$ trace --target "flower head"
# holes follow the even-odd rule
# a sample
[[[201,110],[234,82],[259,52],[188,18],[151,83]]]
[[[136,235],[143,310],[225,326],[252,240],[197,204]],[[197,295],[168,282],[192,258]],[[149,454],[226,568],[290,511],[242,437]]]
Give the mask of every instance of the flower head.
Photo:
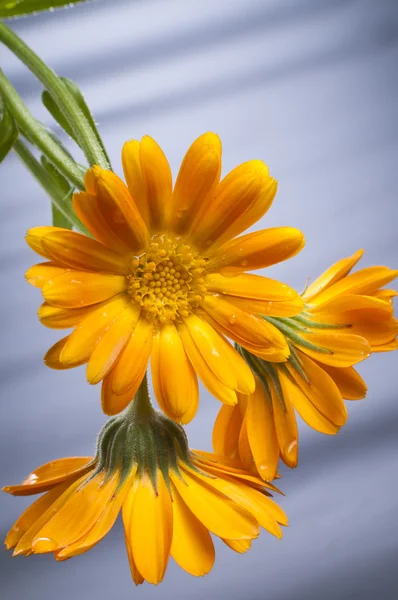
[[[127,185],[113,172],[94,167],[86,173],[85,192],[75,194],[73,201],[75,212],[93,237],[53,227],[38,227],[28,231],[27,243],[48,261],[28,269],[27,280],[42,291],[45,301],[38,313],[42,324],[55,329],[74,328],[72,333],[55,344],[45,355],[45,364],[56,369],[67,369],[87,363],[87,379],[92,385],[102,381],[102,401],[105,414],[116,414],[124,409],[137,391],[151,357],[153,382],[157,399],[163,411],[177,422],[186,423],[192,419],[198,407],[197,373],[212,395],[229,404],[237,403],[236,392],[249,393],[255,388],[252,373],[240,356],[226,340],[225,335],[267,361],[283,361],[289,356],[289,348],[284,335],[273,324],[258,317],[254,312],[279,317],[296,315],[302,310],[303,302],[299,295],[287,285],[246,272],[271,265],[295,255],[305,243],[301,232],[288,226],[237,236],[263,216],[273,201],[277,185],[263,162],[256,160],[242,164],[220,181],[221,163],[221,145],[218,136],[209,132],[197,139],[186,153],[173,190],[170,168],[162,151],[151,137],[127,142],[123,148],[122,161]]]
[[[181,427],[160,413],[155,412],[142,398],[135,401],[127,411],[109,420],[98,438],[96,458],[77,457],[55,460],[38,468],[19,485],[5,487],[4,491],[16,495],[44,494],[25,511],[8,533],[5,542],[7,549],[14,548],[14,555],[52,552],[59,561],[84,553],[97,544],[110,531],[120,511],[123,518],[126,545],[132,576],[137,585],[146,580],[157,585],[163,579],[170,555],[187,572],[196,576],[204,575],[211,570],[216,555],[210,533],[222,538],[225,543],[237,552],[245,552],[258,535],[261,526],[277,537],[282,537],[280,526],[288,524],[285,514],[271,498],[269,490],[277,491],[273,485],[264,485],[261,479],[245,471],[240,462],[197,451],[189,451],[185,434]]]
[[[362,255],[360,250],[352,256],[341,260],[332,266],[304,292],[305,307],[302,313],[291,318],[270,320],[287,336],[291,352],[289,359],[281,364],[267,362],[241,348],[240,352],[256,374],[256,390],[248,395],[240,394],[237,406],[222,406],[213,429],[213,447],[215,451],[233,457],[239,457],[248,469],[255,469],[265,480],[272,480],[276,473],[279,456],[290,467],[296,467],[298,459],[298,433],[295,410],[312,429],[334,436],[346,422],[348,414],[343,400],[358,400],[366,396],[366,384],[353,366],[374,352],[393,350],[397,348],[398,323],[393,314],[392,300],[397,292],[380,288],[395,279],[398,272],[384,267],[371,267],[349,274]]]

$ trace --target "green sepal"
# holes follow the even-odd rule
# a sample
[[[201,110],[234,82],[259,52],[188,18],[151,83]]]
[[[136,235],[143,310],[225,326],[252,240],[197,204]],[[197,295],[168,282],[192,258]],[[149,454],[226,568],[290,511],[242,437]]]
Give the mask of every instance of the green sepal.
[[[297,326],[293,328],[290,323],[289,325],[288,319],[279,318],[275,317],[262,317],[267,321],[272,324],[276,327],[288,338],[295,344],[306,348],[322,354],[332,354],[334,353],[330,350],[321,346],[318,346],[301,337]],[[304,328],[303,327],[301,331],[302,333],[306,332],[310,334],[312,332]]]
[[[0,97],[0,111],[1,115],[0,126],[0,163],[3,161],[12,149],[13,146],[18,137],[18,129],[14,119],[11,114],[6,105],[2,102]]]

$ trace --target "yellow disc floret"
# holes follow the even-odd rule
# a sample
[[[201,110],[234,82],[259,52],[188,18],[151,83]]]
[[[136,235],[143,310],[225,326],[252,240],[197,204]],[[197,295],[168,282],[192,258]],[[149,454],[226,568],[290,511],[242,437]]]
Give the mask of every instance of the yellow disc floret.
[[[154,235],[147,251],[139,257],[134,257],[131,262],[132,271],[128,278],[129,282],[128,291],[135,302],[139,303],[146,313],[148,318],[158,319],[162,323],[189,316],[193,309],[201,304],[206,291],[203,275],[206,264],[206,260],[198,256],[191,248],[180,240],[163,235]]]

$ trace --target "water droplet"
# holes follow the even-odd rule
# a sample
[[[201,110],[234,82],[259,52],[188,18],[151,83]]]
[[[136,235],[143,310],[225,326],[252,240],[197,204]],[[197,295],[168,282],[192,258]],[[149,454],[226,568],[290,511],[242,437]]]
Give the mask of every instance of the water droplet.
[[[236,318],[236,314],[231,314],[228,320],[231,325],[232,325],[236,322],[237,316]]]
[[[227,267],[222,267],[219,269],[219,273],[224,276],[230,278],[232,278],[238,276],[242,274],[242,270],[240,267],[234,266],[225,266]]]

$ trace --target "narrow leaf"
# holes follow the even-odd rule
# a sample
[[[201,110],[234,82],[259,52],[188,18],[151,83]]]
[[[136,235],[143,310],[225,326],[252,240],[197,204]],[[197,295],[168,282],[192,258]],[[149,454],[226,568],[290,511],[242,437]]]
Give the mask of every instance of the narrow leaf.
[[[49,10],[66,6],[71,6],[74,4],[79,4],[88,0],[0,0],[0,18],[9,18],[26,15],[32,13]]]
[[[18,130],[14,120],[4,103],[3,105],[0,105],[1,116],[0,125],[0,162],[2,162],[11,150],[18,136]]]

